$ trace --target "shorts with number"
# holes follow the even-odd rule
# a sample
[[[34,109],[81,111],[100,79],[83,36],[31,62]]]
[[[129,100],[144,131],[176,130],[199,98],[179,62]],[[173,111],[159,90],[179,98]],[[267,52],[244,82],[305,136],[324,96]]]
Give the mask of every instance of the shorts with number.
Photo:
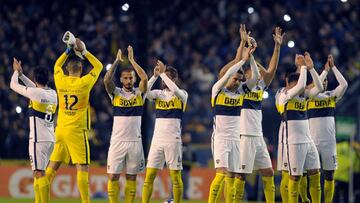
[[[88,130],[83,129],[79,129],[61,128],[57,127],[55,131],[55,136],[56,140],[54,150],[51,156],[50,161],[61,162],[68,164],[71,161],[74,164],[86,164],[86,165],[90,164],[90,152],[88,138]]]
[[[320,168],[320,164],[319,155],[315,145],[312,141],[311,143],[289,144],[285,145],[287,146],[288,155],[287,153],[288,158],[288,162],[290,171],[290,175],[296,176],[303,175],[304,171],[307,170],[318,169]]]
[[[149,151],[147,162],[147,168],[152,168],[161,169],[163,168],[165,163],[166,163],[169,169],[172,170],[182,170],[182,143],[180,142],[162,142],[158,140],[153,140]]]
[[[230,172],[238,173],[240,169],[239,161],[240,153],[240,141],[232,140],[218,139],[214,139],[212,145],[212,149],[214,161],[215,168],[226,168]]]
[[[54,142],[29,142],[29,153],[31,166],[32,170],[45,170],[49,162],[49,160],[54,148]]]
[[[240,173],[252,173],[254,169],[255,170],[268,168],[272,168],[272,165],[269,153],[267,149],[267,146],[262,136],[249,136],[241,135],[240,140],[240,148],[241,150],[239,162],[240,166]]]
[[[111,140],[110,144],[107,161],[107,173],[112,174],[120,174],[124,167],[127,174],[135,175],[143,171],[145,167],[145,163],[142,142],[140,141],[125,141]]]
[[[336,170],[337,168],[337,159],[336,146],[336,142],[335,140],[333,141],[320,141],[319,143],[315,143],[320,157],[321,165],[322,169],[325,170]]]
[[[277,171],[286,171],[290,170],[288,168],[287,149],[286,144],[280,143],[278,144],[277,159]]]

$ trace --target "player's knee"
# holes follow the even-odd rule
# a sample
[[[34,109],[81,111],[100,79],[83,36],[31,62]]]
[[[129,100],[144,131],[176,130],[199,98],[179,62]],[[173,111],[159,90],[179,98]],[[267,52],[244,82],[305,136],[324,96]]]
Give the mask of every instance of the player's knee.
[[[76,166],[77,170],[88,172],[89,168],[89,165],[85,164],[77,164]]]
[[[229,172],[227,173],[227,177],[234,178],[235,178],[235,173]]]
[[[46,176],[45,175],[45,171],[41,170],[35,170],[34,173],[34,177],[39,178]]]
[[[324,170],[324,176],[325,180],[331,181],[334,180],[334,171],[332,170],[333,171]]]
[[[50,161],[48,167],[49,168],[54,169],[52,170],[57,171],[59,168],[61,164],[61,162]]]
[[[312,170],[307,170],[307,174],[310,176],[318,174],[320,172],[319,169],[310,169]]]
[[[274,172],[272,168],[267,168],[265,169],[261,169],[260,172],[262,176],[266,177],[270,177],[274,176]]]
[[[290,176],[290,179],[293,181],[299,181],[301,177],[302,176]]]
[[[223,167],[218,167],[220,168],[216,168],[216,173],[228,174],[226,173],[228,172],[227,168]]]
[[[237,178],[241,180],[245,180],[246,178],[246,174],[242,173],[237,173],[236,175],[235,173],[235,178]]]
[[[110,181],[114,181],[119,180],[120,176],[120,174],[108,174],[108,178]]]
[[[126,174],[126,180],[136,181],[136,179],[137,175],[130,174]],[[120,176],[120,175],[119,174],[119,176]]]

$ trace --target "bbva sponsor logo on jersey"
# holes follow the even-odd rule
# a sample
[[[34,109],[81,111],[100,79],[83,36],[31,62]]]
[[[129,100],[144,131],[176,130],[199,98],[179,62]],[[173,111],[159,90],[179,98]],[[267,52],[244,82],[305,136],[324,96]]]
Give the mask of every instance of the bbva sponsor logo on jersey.
[[[305,109],[305,103],[295,102],[294,105],[296,109]]]
[[[172,101],[158,101],[158,106],[162,108],[166,108],[175,107],[175,102],[171,100]]]
[[[321,107],[330,106],[331,104],[331,100],[317,100],[314,102],[316,107]]]
[[[120,99],[119,101],[119,105],[122,106],[133,106],[137,104],[138,104],[137,98],[132,98],[134,99],[125,100],[127,99]]]
[[[247,98],[254,98],[258,100],[259,98],[260,100],[260,93],[258,92],[247,92],[246,95]]]
[[[241,99],[239,98],[235,99],[233,98],[225,97],[224,103],[230,105],[236,105],[241,104]]]

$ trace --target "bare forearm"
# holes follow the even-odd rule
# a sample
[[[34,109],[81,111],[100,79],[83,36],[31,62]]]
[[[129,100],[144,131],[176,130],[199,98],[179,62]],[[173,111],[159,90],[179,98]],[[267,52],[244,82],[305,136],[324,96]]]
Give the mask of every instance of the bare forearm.
[[[140,79],[140,80],[144,81],[146,80],[147,82],[148,78],[148,77],[146,73],[140,65],[135,61],[130,61],[130,62],[135,70],[135,71],[139,77]]]
[[[275,75],[278,65],[279,58],[280,52],[280,45],[276,44],[275,45],[274,49],[273,54],[270,61],[268,70],[266,72],[266,77],[264,78],[265,80],[266,85],[270,85]]]

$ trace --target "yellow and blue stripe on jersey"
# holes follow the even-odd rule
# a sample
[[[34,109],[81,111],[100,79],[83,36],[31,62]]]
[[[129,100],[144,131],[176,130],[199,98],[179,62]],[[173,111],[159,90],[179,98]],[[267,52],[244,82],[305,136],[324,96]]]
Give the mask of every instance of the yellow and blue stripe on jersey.
[[[322,99],[316,98],[309,100],[307,106],[308,112],[308,116],[309,118],[326,117],[334,117],[335,115],[335,108],[336,104],[335,97],[327,97],[329,98],[324,98]]]
[[[294,98],[290,100],[285,104],[283,105],[278,105],[276,106],[278,111],[281,115],[283,120],[287,121],[292,120],[306,120],[308,119],[307,112],[306,99],[305,99],[302,101]]]
[[[35,101],[30,101],[30,103],[28,107],[29,109],[29,116],[32,117],[32,116],[37,117],[41,119],[43,119],[49,122],[53,122],[55,112],[56,112],[57,105],[55,104],[50,104],[42,103]]]
[[[260,89],[261,90],[257,90],[249,92],[248,92],[245,94],[243,103],[242,108],[245,109],[261,110],[262,106],[262,103],[264,90]]]
[[[212,99],[211,103],[214,111],[214,115],[218,115],[235,116],[240,116],[241,108],[243,104],[244,96],[241,94],[237,94],[235,97],[231,97],[224,92],[225,91],[220,91],[216,97]]]
[[[174,118],[181,119],[186,108],[186,103],[184,104],[178,97],[174,96],[172,99],[168,100],[168,101],[157,98],[155,102],[155,106],[156,118]]]
[[[142,94],[138,94],[128,99],[125,98],[120,95],[115,95],[114,99],[113,100],[113,115],[116,116],[142,116],[143,110],[143,105],[144,103],[143,96]]]

